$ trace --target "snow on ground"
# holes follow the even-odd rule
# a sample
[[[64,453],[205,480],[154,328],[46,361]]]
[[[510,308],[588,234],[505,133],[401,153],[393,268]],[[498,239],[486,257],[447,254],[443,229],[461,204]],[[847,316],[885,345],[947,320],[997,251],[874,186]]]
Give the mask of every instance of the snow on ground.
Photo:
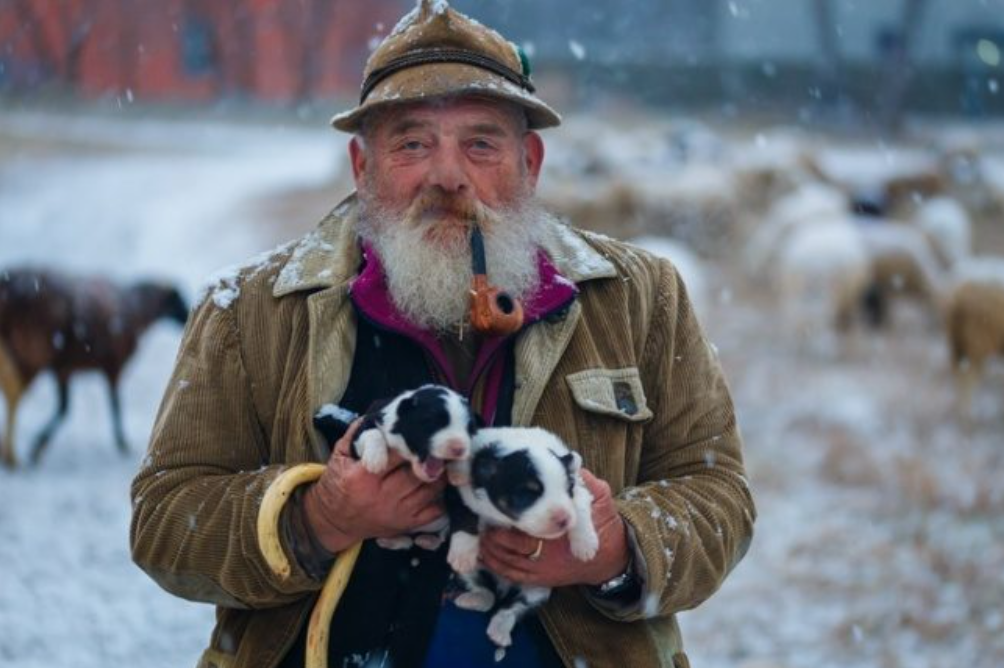
[[[4,113],[0,118],[0,267],[42,263],[76,271],[101,271],[123,280],[152,275],[176,280],[191,299],[212,271],[272,247],[283,234],[260,223],[249,203],[279,191],[330,182],[342,148],[338,137],[322,126],[315,131],[170,122]],[[125,427],[134,450],[124,459],[114,449],[110,413],[102,379],[96,374],[79,375],[72,385],[70,415],[38,468],[0,473],[0,665],[14,667],[194,666],[213,625],[212,608],[169,597],[131,563],[128,550],[129,484],[139,463],[180,339],[180,329],[162,323],[149,332],[123,378]],[[19,454],[24,461],[30,441],[55,409],[55,392],[49,377],[36,382],[19,411]],[[54,141],[62,150],[49,150]]]
[[[950,665],[990,668],[1004,665],[1004,486],[998,481],[1004,464],[1004,368],[996,364],[975,400],[976,421],[967,432],[951,413],[953,395],[942,336],[926,319],[908,311],[897,317],[892,333],[864,337],[825,357],[795,352],[767,294],[737,274],[733,262],[705,259],[702,317],[732,382],[759,516],[752,550],[717,594],[700,608],[680,615],[688,651],[696,668],[921,668]],[[311,222],[291,214],[276,231],[260,222],[263,197],[294,199],[331,181],[342,143],[323,126],[316,131],[25,114],[0,117],[0,264],[44,262],[81,270],[101,270],[126,279],[153,273],[176,279],[191,296],[207,274],[279,243],[287,221],[301,230]],[[127,432],[135,450],[125,459],[114,451],[107,400],[100,379],[88,375],[75,380],[70,416],[39,468],[0,473],[0,663],[10,667],[193,666],[212,629],[212,609],[164,594],[131,563],[128,552],[128,491],[180,338],[177,329],[163,324],[150,332],[124,378]],[[19,433],[22,454],[54,407],[54,390],[47,378],[35,385],[23,405]],[[873,154],[854,158],[875,165],[888,160],[887,149],[878,146]]]

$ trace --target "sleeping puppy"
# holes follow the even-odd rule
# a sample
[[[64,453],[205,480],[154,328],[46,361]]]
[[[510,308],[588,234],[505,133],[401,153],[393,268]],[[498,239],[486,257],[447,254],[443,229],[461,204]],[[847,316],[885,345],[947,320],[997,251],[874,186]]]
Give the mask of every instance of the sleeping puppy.
[[[372,473],[379,474],[387,468],[390,451],[395,452],[408,461],[416,477],[425,482],[433,482],[443,474],[447,462],[469,457],[472,436],[476,429],[475,418],[466,399],[447,387],[429,384],[407,391],[388,401],[375,404],[364,416],[351,445],[351,454]],[[426,549],[436,550],[445,539],[450,520],[445,518],[420,529],[414,538],[407,536],[377,539],[378,544],[388,549],[407,549],[414,543]],[[338,441],[358,415],[332,404],[322,407],[314,416],[314,425],[330,443]]]
[[[448,475],[465,507],[477,515],[474,522],[458,521],[451,508],[452,532],[448,557],[451,566],[460,576],[467,590],[454,601],[459,608],[483,611],[495,610],[488,627],[488,635],[499,649],[495,657],[500,660],[511,641],[511,633],[518,620],[528,611],[544,603],[550,594],[550,588],[517,585],[478,566],[480,532],[489,527],[511,527],[538,538],[552,540],[567,534],[572,554],[583,562],[592,559],[598,550],[598,537],[592,521],[591,505],[593,498],[580,477],[581,458],[553,434],[538,428],[487,428],[478,431],[473,439],[471,458],[449,463]]]

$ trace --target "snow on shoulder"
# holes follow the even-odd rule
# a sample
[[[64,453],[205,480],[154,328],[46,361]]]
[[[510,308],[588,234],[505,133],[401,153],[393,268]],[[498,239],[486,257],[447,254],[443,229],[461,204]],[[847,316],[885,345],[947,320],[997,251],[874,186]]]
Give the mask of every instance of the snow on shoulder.
[[[211,299],[216,306],[221,309],[228,309],[240,295],[241,286],[246,281],[269,269],[276,268],[282,264],[290,249],[295,245],[295,241],[286,243],[253,257],[249,260],[226,267],[217,271],[208,278],[199,291],[194,302],[197,307],[202,305],[207,299]]]

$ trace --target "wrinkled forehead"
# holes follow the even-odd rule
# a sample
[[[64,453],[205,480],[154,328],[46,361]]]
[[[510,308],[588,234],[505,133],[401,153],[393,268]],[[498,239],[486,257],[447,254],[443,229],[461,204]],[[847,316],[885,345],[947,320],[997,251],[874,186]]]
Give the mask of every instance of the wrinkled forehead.
[[[367,115],[362,124],[361,135],[368,137],[394,136],[419,128],[435,130],[471,128],[494,132],[518,138],[526,131],[527,123],[524,111],[513,103],[495,98],[472,95],[438,97],[427,100],[386,105],[374,110]]]

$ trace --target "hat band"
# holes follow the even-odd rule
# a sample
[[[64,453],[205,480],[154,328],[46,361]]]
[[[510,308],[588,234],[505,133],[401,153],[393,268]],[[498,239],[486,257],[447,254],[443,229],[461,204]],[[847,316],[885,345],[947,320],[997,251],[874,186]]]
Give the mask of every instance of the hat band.
[[[360,97],[360,105],[364,102],[371,91],[384,79],[401,70],[422,65],[438,63],[461,63],[487,70],[501,76],[531,93],[535,93],[535,88],[528,77],[494,59],[479,53],[460,49],[431,49],[410,52],[391,60],[388,64],[373,71],[367,76],[363,84]]]

